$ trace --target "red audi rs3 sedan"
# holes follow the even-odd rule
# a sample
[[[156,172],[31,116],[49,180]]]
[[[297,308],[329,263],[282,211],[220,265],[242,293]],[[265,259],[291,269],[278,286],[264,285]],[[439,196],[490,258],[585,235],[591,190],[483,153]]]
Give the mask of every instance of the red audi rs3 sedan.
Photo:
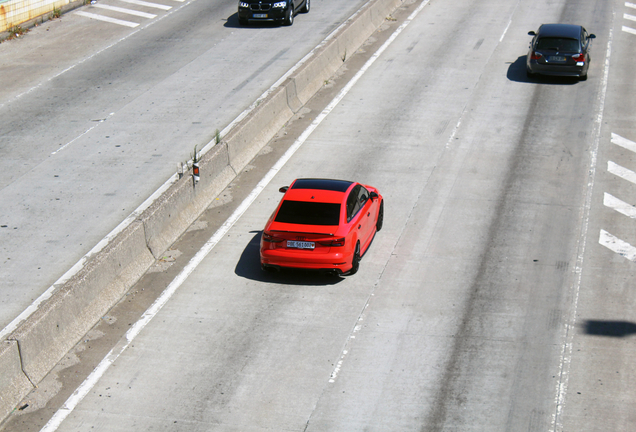
[[[262,270],[279,270],[283,268],[294,268],[320,270],[337,274],[354,274],[358,271],[361,258],[369,247],[376,232],[382,228],[384,215],[384,200],[376,188],[355,182],[325,179],[296,179],[291,185],[280,188],[284,195],[278,206],[267,222],[260,241],[260,256]]]

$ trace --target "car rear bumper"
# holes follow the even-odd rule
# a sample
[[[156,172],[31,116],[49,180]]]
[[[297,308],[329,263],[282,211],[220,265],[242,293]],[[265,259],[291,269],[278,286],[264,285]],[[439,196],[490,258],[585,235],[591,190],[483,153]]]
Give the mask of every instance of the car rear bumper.
[[[586,75],[588,67],[587,65],[581,66],[571,65],[541,64],[533,60],[528,66],[528,71],[533,74],[552,76],[561,76],[580,77]]]
[[[261,251],[261,265],[266,267],[277,268],[288,268],[318,270],[331,271],[335,271],[338,273],[344,273],[350,270],[352,266],[352,257],[346,257],[345,254],[338,252],[333,252],[321,254],[309,253],[304,256],[295,252],[292,255],[288,250],[282,249],[266,249]]]

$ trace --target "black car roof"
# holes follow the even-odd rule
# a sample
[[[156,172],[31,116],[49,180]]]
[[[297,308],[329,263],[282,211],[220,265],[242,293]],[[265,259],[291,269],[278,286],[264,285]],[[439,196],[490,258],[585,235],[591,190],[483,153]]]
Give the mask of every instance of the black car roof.
[[[308,189],[327,190],[341,192],[346,192],[353,182],[341,180],[323,179],[298,179],[293,183],[292,189]]]
[[[540,26],[538,33],[539,37],[562,37],[566,38],[579,39],[581,34],[581,25],[563,24],[544,24]]]

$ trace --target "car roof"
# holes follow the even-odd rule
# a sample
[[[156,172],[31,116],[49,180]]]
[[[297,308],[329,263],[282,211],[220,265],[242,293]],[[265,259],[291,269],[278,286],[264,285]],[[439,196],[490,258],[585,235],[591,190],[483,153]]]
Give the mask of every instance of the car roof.
[[[563,24],[542,24],[539,29],[538,33],[539,37],[562,37],[576,39],[578,40],[580,38],[581,30],[581,25]]]
[[[346,192],[356,183],[351,181],[324,179],[297,179],[292,184],[285,194],[283,200],[308,201],[330,203],[343,203],[346,199]]]
[[[296,179],[292,185],[291,189],[306,189],[321,190],[339,192],[345,193],[354,182],[341,180],[323,179]]]

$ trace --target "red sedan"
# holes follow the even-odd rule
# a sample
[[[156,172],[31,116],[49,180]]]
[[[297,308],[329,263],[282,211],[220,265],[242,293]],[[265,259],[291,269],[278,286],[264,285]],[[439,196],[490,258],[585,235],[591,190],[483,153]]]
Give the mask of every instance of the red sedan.
[[[323,179],[297,179],[288,187],[283,187],[279,190],[285,194],[264,228],[260,244],[261,267],[265,270],[271,270],[283,268],[296,268],[322,270],[339,274],[355,274],[358,270],[360,260],[368,248],[376,232],[382,228],[383,220],[383,198],[375,188],[355,182]]]

